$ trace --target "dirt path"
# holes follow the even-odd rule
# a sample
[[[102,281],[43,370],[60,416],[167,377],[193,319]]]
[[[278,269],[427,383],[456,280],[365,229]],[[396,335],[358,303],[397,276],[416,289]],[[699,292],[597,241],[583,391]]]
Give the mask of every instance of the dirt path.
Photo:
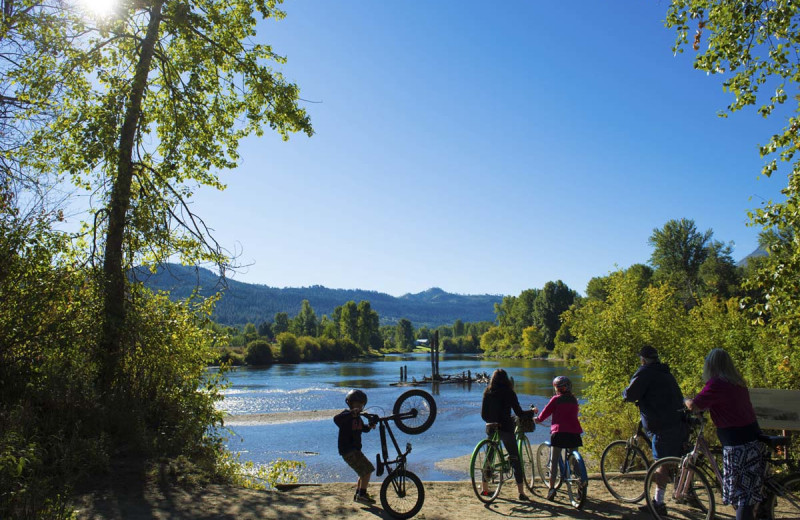
[[[301,520],[338,518],[375,520],[390,517],[383,512],[379,500],[377,506],[367,506],[352,502],[353,484],[333,483],[301,486],[285,491],[259,491],[216,485],[210,485],[190,491],[178,488],[161,486],[154,484],[81,496],[76,503],[79,519],[115,519],[138,520],[185,519],[284,519]],[[615,519],[648,520],[650,514],[638,512],[636,506],[617,502],[608,494],[601,480],[591,478],[586,503],[582,511],[575,510],[569,503],[565,491],[559,492],[555,502],[547,502],[543,497],[541,486],[532,496],[533,502],[523,503],[517,500],[514,483],[504,486],[498,501],[487,507],[479,502],[473,493],[469,482],[425,482],[425,501],[422,510],[415,518],[421,520],[446,519],[464,520],[518,518],[557,520],[566,519]],[[370,493],[378,498],[380,482],[371,484]]]

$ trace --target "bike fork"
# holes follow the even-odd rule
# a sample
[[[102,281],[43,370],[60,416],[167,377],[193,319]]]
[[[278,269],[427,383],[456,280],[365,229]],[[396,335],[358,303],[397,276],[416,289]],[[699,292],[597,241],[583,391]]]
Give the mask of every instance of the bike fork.
[[[679,467],[679,479],[672,496],[679,502],[685,499],[688,493],[689,488],[694,472],[687,461],[683,460]]]

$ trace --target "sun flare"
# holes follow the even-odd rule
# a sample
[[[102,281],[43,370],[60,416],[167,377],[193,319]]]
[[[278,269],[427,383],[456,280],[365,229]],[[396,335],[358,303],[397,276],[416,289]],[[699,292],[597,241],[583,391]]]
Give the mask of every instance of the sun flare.
[[[109,16],[114,10],[119,0],[78,0],[80,5],[91,14],[96,16],[103,17]]]

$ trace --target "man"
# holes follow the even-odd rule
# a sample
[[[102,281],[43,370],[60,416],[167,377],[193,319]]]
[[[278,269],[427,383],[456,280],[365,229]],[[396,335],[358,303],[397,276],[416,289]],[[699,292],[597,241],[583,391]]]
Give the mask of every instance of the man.
[[[681,390],[666,364],[660,362],[657,350],[650,345],[644,345],[639,352],[640,366],[633,376],[628,387],[623,392],[624,401],[634,402],[638,405],[644,429],[651,435],[653,457],[657,459],[668,456],[682,456],[683,446],[688,437],[688,430],[683,419],[683,398]],[[666,513],[666,507],[663,501],[668,474],[655,474],[657,487],[654,499],[654,506],[660,515]],[[639,510],[648,511],[648,505],[643,505]]]

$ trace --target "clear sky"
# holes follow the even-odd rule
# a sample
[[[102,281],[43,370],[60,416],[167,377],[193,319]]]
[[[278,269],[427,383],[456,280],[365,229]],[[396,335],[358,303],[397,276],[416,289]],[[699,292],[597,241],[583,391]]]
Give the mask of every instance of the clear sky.
[[[734,243],[735,261],[756,249],[758,229],[747,226],[747,210],[778,197],[786,177],[760,178],[759,148],[782,122],[761,119],[752,109],[723,120],[715,114],[731,101],[721,89],[721,78],[693,70],[689,54],[672,56],[673,32],[662,26],[669,2],[636,0],[548,2],[534,0],[472,1],[286,0],[286,20],[261,24],[258,38],[289,59],[279,70],[299,87],[317,134],[310,138],[298,134],[285,143],[273,134],[243,142],[241,167],[222,176],[229,188],[222,193],[202,189],[194,204],[222,245],[241,254],[238,262],[251,265],[232,277],[236,280],[279,287],[322,285],[333,288],[359,288],[399,295],[438,286],[449,292],[513,294],[559,279],[583,294],[590,278],[650,260],[649,235],[670,219],[693,218],[699,230],[713,229],[715,239]]]

